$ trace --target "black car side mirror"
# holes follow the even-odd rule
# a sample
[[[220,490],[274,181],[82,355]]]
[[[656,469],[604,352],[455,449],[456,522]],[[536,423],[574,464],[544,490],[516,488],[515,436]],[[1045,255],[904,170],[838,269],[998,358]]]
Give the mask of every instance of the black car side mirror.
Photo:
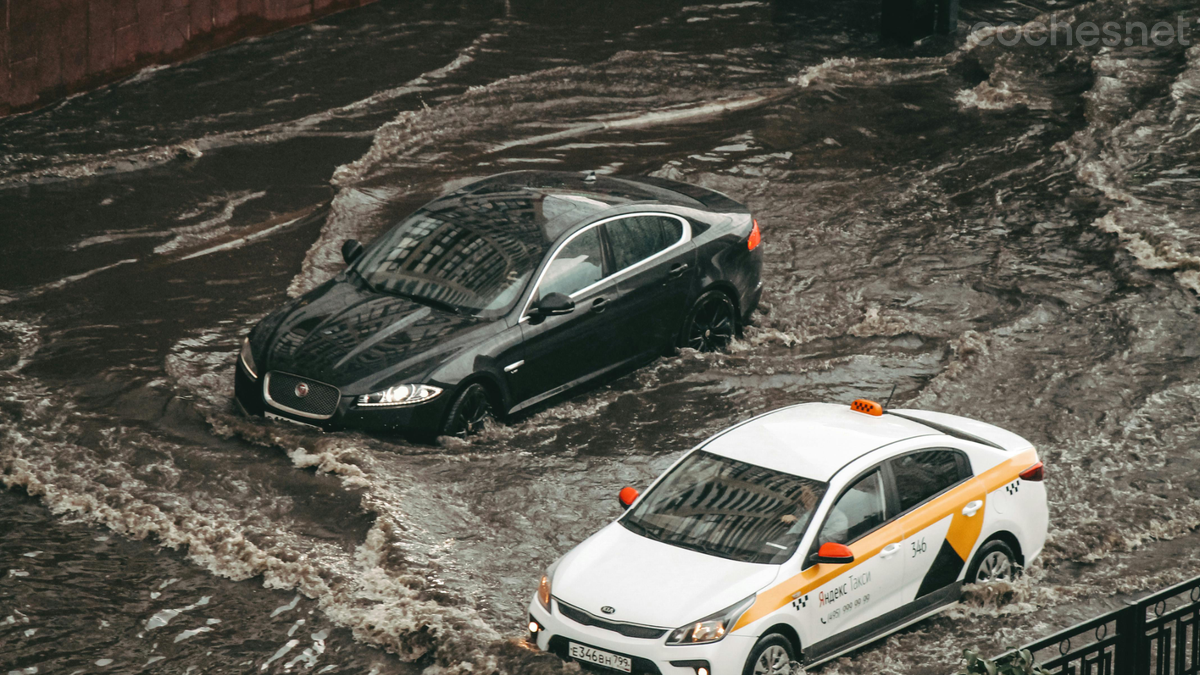
[[[575,310],[575,302],[566,295],[558,292],[549,294],[540,300],[533,308],[531,314],[535,316],[552,316],[569,314]]]
[[[346,264],[351,264],[361,256],[364,249],[361,243],[353,239],[349,239],[344,242],[341,248],[342,256]]]

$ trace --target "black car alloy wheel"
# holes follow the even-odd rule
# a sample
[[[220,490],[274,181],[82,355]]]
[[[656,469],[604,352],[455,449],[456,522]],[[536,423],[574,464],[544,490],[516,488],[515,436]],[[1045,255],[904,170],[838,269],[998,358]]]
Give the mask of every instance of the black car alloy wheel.
[[[464,437],[476,434],[482,431],[487,421],[496,417],[494,413],[488,392],[483,385],[476,383],[467,386],[456,398],[449,411],[442,433],[451,436]]]
[[[736,313],[734,305],[729,296],[720,291],[709,291],[701,296],[696,302],[688,316],[684,340],[682,346],[705,352],[720,351],[727,348],[735,335],[736,325]]]

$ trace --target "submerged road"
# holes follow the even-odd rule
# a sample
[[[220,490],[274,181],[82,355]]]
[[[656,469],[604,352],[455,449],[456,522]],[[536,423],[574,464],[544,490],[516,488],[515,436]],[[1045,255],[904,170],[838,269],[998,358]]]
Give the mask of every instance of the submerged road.
[[[612,5],[598,18],[593,6],[522,11],[503,4],[382,2],[161,68],[31,114],[0,119],[0,495],[0,672],[562,672],[562,663],[521,647],[524,607],[542,568],[617,514],[616,490],[648,483],[682,452],[722,427],[783,403],[884,396],[895,384],[897,403],[984,419],[1033,439],[1046,462],[1053,528],[1045,555],[1018,584],[970,592],[963,606],[821,668],[820,673],[948,673],[966,645],[994,653],[1200,571],[1200,339],[1200,47],[1006,46],[974,36],[900,49],[873,37],[875,2]],[[714,187],[750,204],[763,227],[766,294],[755,323],[729,354],[672,356],[469,441],[426,446],[350,433],[325,434],[238,416],[230,399],[239,340],[262,315],[338,271],[344,238],[369,239],[453,181],[527,167],[653,174]],[[1097,2],[1052,7],[1079,20],[1174,21],[1197,13],[1192,1]],[[963,21],[1032,21],[1051,5],[973,4]]]

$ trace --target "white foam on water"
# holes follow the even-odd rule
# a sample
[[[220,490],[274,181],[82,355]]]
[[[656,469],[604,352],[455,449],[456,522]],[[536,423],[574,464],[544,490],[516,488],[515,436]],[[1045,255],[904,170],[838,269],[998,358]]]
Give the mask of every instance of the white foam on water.
[[[229,231],[231,227],[230,222],[239,206],[266,196],[267,192],[247,190],[222,197],[219,211],[199,223],[172,228],[173,239],[155,247],[154,252],[158,254],[168,253],[185,246],[192,246],[222,235]],[[195,217],[190,214],[186,214],[180,218]]]

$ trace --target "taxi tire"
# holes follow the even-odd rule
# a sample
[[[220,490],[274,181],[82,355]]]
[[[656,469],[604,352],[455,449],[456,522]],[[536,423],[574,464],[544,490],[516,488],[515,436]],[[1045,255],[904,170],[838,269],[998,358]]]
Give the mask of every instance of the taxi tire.
[[[1014,581],[1020,574],[1020,569],[1016,556],[1010,545],[1001,539],[992,539],[984,544],[976,554],[967,571],[964,582],[972,584],[977,583],[979,571],[985,560],[994,553],[999,553],[1006,557],[1010,568],[1008,581]]]
[[[796,661],[796,648],[787,637],[778,633],[772,633],[763,637],[756,643],[749,656],[743,670],[743,675],[755,675],[754,667],[757,661],[763,653],[772,647],[782,647],[788,655],[789,663]]]

